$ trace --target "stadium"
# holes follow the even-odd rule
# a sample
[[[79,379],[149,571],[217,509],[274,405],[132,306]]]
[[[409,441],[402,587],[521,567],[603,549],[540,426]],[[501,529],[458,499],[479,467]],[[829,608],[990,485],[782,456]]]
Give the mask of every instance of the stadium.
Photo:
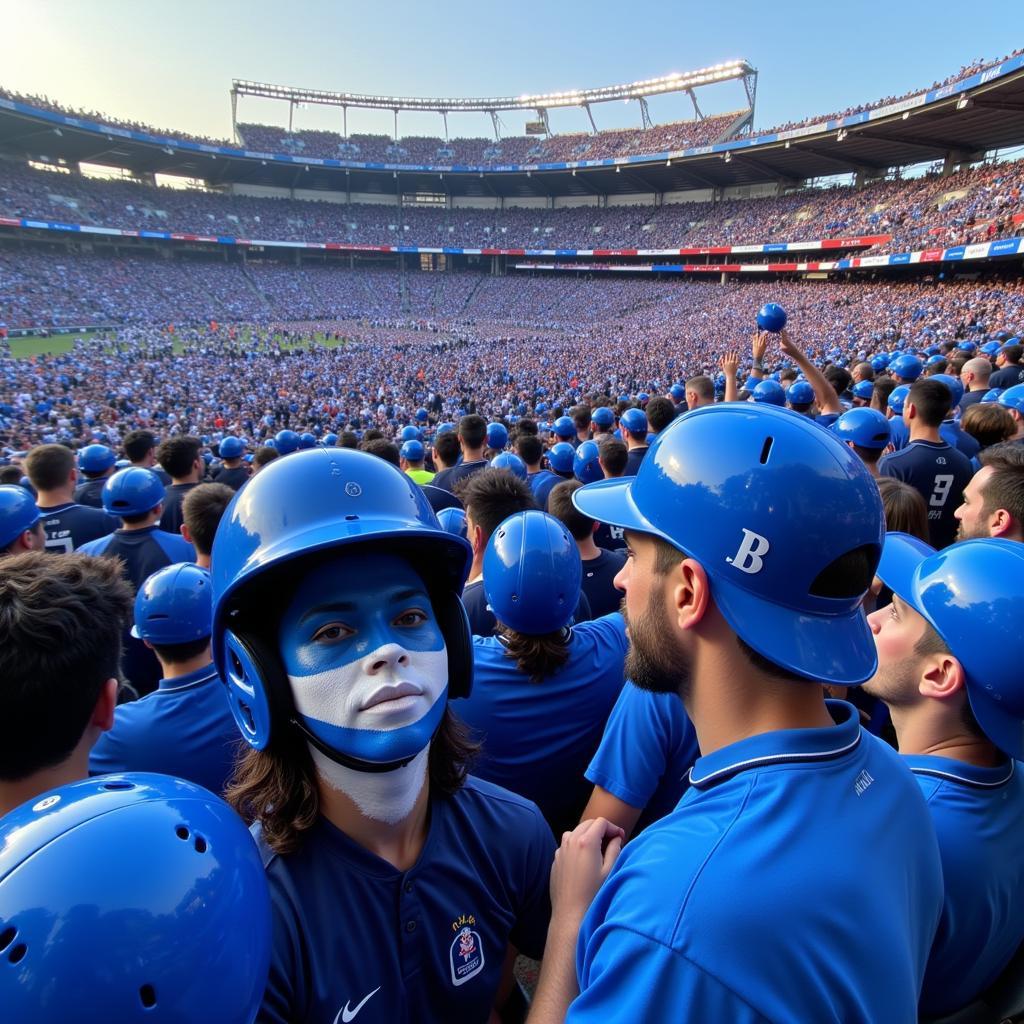
[[[764,53],[559,87],[555,68],[498,96],[435,89],[362,92],[351,51],[332,90],[223,75],[224,133],[199,133],[211,118],[158,125],[96,109],[0,83],[0,750],[0,1001],[5,1021],[352,1022],[539,1024],[662,1020],[964,1024],[1024,1021],[1024,345],[1024,46],[896,91],[877,64],[859,104],[820,112],[808,87],[789,121],[766,118]]]

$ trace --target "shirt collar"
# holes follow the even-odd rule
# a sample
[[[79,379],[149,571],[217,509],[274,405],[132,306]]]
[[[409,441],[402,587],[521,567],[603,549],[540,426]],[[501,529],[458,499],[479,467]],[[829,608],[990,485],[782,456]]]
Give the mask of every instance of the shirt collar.
[[[903,759],[910,769],[916,775],[928,776],[982,788],[996,788],[1004,785],[1012,779],[1015,771],[1015,762],[1011,759],[994,767],[984,767],[970,764],[959,760],[932,755],[904,755]]]
[[[192,688],[218,678],[218,674],[215,665],[211,662],[202,668],[187,674],[169,679],[161,679],[159,686],[160,692],[173,692]]]
[[[729,745],[697,760],[689,772],[690,784],[700,789],[708,788],[742,772],[783,763],[808,762],[839,759],[855,749],[860,742],[861,734],[859,715],[853,707],[845,702],[829,700],[825,702],[836,724],[831,727],[778,730],[756,735]]]

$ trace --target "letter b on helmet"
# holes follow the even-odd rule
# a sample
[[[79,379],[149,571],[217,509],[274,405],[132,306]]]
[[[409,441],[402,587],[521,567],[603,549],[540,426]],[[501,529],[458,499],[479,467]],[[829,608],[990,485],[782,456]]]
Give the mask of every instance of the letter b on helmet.
[[[743,539],[735,555],[726,558],[726,561],[744,573],[753,574],[759,573],[762,569],[764,564],[763,559],[770,549],[770,544],[767,538],[748,529],[741,527]]]

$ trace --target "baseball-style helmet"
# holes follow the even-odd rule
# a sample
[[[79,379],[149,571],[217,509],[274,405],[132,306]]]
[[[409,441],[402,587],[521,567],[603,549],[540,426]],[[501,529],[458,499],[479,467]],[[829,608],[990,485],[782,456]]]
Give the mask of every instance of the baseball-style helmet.
[[[423,407],[421,407],[416,410],[415,417],[418,422],[427,422],[429,418],[429,413],[427,409]]]
[[[95,474],[103,473],[115,465],[116,455],[110,447],[102,444],[89,444],[78,451],[78,469],[84,473]]]
[[[129,468],[132,464],[129,459],[124,458],[116,460],[114,465],[116,469],[122,469]]]
[[[929,356],[925,362],[925,366],[932,366],[946,362],[945,357],[937,353]]]
[[[789,404],[794,407],[801,406],[807,406],[813,403],[815,398],[813,387],[807,380],[796,380],[786,391],[786,399]]]
[[[400,449],[400,454],[402,458],[410,462],[418,462],[424,459],[425,453],[424,447],[421,441],[417,439],[411,439],[404,442]]]
[[[988,403],[997,402],[1005,389],[999,388],[990,388],[984,395],[981,400],[981,404]]]
[[[984,354],[991,357],[996,355],[1001,347],[1000,342],[995,340],[984,343],[980,348],[980,351]]]
[[[502,522],[489,539],[484,555],[483,575],[486,598],[498,621],[513,630],[529,635],[545,635],[569,625],[579,601],[582,572],[580,556],[573,537],[559,520],[538,509],[515,513]]]
[[[400,439],[403,443],[412,440],[422,441],[422,431],[417,427],[413,425],[407,425],[402,430],[400,434]]]
[[[572,473],[575,456],[575,450],[572,445],[566,442],[558,442],[548,451],[547,456],[550,467],[554,472],[566,474]]]
[[[972,354],[977,351],[977,346],[975,342],[969,340],[965,340],[957,343],[957,350]]]
[[[40,519],[41,514],[31,493],[19,485],[0,485],[0,550],[6,549],[24,532],[33,528]]]
[[[150,469],[142,467],[132,467],[117,472],[108,478],[102,489],[101,498],[105,511],[114,516],[139,516],[149,512],[165,500],[165,488],[159,477]]]
[[[554,420],[552,429],[556,436],[563,438],[571,438],[575,436],[576,430],[573,420],[568,416],[561,416]]]
[[[956,408],[963,397],[965,390],[964,386],[959,377],[945,373],[934,375],[929,379],[939,381],[946,385],[950,391],[952,399],[952,408]]]
[[[646,404],[650,399],[649,393],[645,392],[639,392],[637,396],[637,400],[642,406]]]
[[[599,428],[602,431],[609,431],[614,425],[615,419],[615,415],[612,409],[602,405],[594,410],[591,417],[592,424]]]
[[[675,383],[670,387],[669,392],[672,399],[677,403],[682,402],[685,397],[685,386],[679,383]]]
[[[853,385],[852,389],[852,393],[854,397],[861,400],[868,401],[872,398],[874,387],[873,381],[863,380]]]
[[[230,435],[223,438],[218,447],[220,457],[226,459],[240,458],[244,453],[244,446],[238,437]]]
[[[497,422],[492,422],[487,425],[486,434],[486,444],[488,448],[499,451],[505,448],[508,442],[508,431],[504,424]]]
[[[885,415],[878,411],[867,407],[859,407],[844,412],[831,428],[841,440],[852,443],[858,447],[875,450],[883,449],[889,444],[891,437],[891,429],[889,421]]]
[[[456,431],[456,425],[450,422],[445,422],[438,425],[436,429],[436,436],[439,436],[445,433]]]
[[[641,409],[635,408],[630,408],[623,411],[620,417],[620,424],[623,429],[634,435],[646,435],[648,428],[648,423],[646,415]]]
[[[756,316],[757,325],[762,330],[775,333],[782,330],[787,322],[787,314],[780,304],[770,302],[763,305],[759,310]]]
[[[289,429],[283,429],[276,434],[275,439],[276,447],[280,455],[287,455],[299,450],[300,439],[299,435],[294,431]]]
[[[998,403],[1023,415],[1024,415],[1024,384],[1017,384],[1004,390],[998,397]]]
[[[709,578],[713,599],[733,630],[761,655],[795,675],[842,685],[860,685],[876,671],[875,648],[861,605],[880,554],[885,522],[877,485],[860,459],[832,433],[803,415],[763,404],[731,403],[697,409],[678,419],[656,437],[635,478],[609,479],[576,490],[572,500],[586,516],[623,528],[660,537],[702,564]]]
[[[870,363],[875,372],[880,372],[885,370],[889,363],[889,357],[885,354],[877,354],[871,357]]]
[[[779,383],[771,379],[763,379],[752,389],[751,396],[754,402],[784,407],[786,399],[786,392]]]
[[[888,368],[890,374],[904,381],[913,382],[920,376],[923,370],[923,364],[918,357],[908,354],[901,354],[890,362]]]
[[[910,385],[900,385],[893,389],[887,400],[887,407],[893,411],[895,416],[902,416],[905,404],[910,391]]]
[[[490,467],[494,469],[505,470],[510,472],[517,477],[525,481],[528,476],[527,466],[520,456],[512,452],[501,452],[490,462]]]
[[[900,533],[888,533],[877,576],[929,622],[964,669],[969,706],[982,730],[994,744],[1014,759],[1024,758],[1024,681],[1019,670],[1024,658],[1024,635],[1019,627],[1024,610],[1024,545],[1004,539],[986,538],[963,541],[938,552],[913,536]]]
[[[263,750],[278,731],[291,725],[333,761],[361,770],[380,771],[399,766],[365,762],[333,749],[312,733],[294,707],[290,685],[274,640],[273,598],[281,592],[276,580],[302,571],[303,560],[321,560],[330,553],[374,547],[410,560],[424,581],[448,651],[450,698],[469,695],[473,671],[472,640],[460,595],[473,557],[468,542],[442,530],[421,488],[406,474],[377,456],[350,449],[317,449],[267,464],[230,503],[217,530],[212,553],[214,610],[212,642],[215,665],[226,683],[231,710],[247,744]]]
[[[329,432],[323,436],[321,443],[325,447],[333,447],[337,444],[338,438],[338,434],[334,432]]]
[[[307,450],[316,447],[317,441],[315,435],[310,432],[303,432],[299,438],[299,450]]]
[[[438,522],[444,531],[463,538],[467,538],[467,525],[465,509],[454,507],[447,507],[437,513]]]
[[[258,848],[239,816],[217,796],[188,782],[159,774],[111,774],[62,786],[14,809],[0,821],[0,944],[4,970],[0,971],[0,1004],[8,1021],[71,1021],[94,1024],[187,1020],[196,1024],[252,1024],[260,1007],[268,973],[271,947],[271,915],[269,891]]]
[[[603,479],[604,474],[599,463],[599,447],[595,441],[586,441],[579,445],[575,453],[573,465],[573,472],[578,481],[584,483],[591,483]]]
[[[131,630],[132,636],[159,645],[182,644],[208,637],[212,627],[212,586],[209,572],[192,563],[176,563],[155,572],[146,579],[136,595],[134,607],[134,625]]]

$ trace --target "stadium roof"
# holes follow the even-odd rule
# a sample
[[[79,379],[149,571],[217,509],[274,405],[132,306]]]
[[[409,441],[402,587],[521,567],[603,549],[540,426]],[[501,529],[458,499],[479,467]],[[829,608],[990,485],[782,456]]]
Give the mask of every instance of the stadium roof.
[[[139,173],[163,173],[203,179],[215,185],[238,183],[377,194],[442,193],[487,197],[615,195],[722,187],[777,181],[797,181],[855,171],[880,174],[887,168],[943,159],[950,152],[962,159],[978,159],[983,152],[1024,144],[1024,57],[1017,57],[952,85],[930,90],[894,104],[828,122],[762,136],[740,138],[679,154],[671,153],[523,167],[410,168],[395,164],[371,164],[279,154],[255,153],[154,136],[96,124],[0,99],[0,149],[14,155],[96,163],[127,168]]]

